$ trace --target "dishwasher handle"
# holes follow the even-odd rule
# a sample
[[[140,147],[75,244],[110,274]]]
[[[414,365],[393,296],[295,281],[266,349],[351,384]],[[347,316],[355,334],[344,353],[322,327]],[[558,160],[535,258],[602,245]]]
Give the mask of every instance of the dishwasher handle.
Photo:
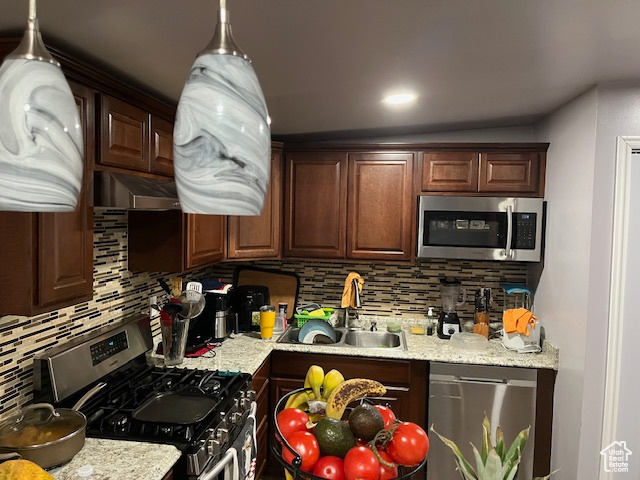
[[[503,378],[477,377],[457,375],[453,375],[431,374],[429,380],[433,382],[452,383],[480,384],[487,385],[503,385],[534,388],[537,386],[536,381],[530,380],[513,379]]]

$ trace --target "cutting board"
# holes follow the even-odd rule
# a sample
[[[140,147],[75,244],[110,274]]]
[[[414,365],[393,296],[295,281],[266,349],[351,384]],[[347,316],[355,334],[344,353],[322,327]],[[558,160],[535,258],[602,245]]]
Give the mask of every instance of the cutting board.
[[[288,307],[287,312],[287,318],[291,319],[295,312],[299,288],[299,278],[297,274],[278,270],[263,269],[255,267],[237,267],[234,273],[234,286],[257,285],[267,286],[269,288],[270,300],[270,304],[274,306],[278,309],[278,303],[283,302],[287,303]]]

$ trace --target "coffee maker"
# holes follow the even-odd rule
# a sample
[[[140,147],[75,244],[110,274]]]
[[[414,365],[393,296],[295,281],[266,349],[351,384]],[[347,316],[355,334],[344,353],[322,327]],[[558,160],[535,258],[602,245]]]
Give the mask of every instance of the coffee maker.
[[[260,331],[259,325],[260,307],[270,303],[269,287],[258,285],[243,285],[235,287],[233,291],[233,307],[234,311],[237,316],[236,331],[241,332]]]
[[[439,338],[446,339],[450,339],[453,334],[461,331],[460,321],[456,311],[456,307],[462,306],[466,300],[466,290],[461,287],[461,282],[453,277],[447,277],[440,280],[440,288],[442,307],[442,311],[440,314],[437,327],[437,334]],[[462,300],[458,302],[461,292],[462,294]]]
[[[187,353],[191,353],[204,347],[207,343],[224,341],[233,331],[234,325],[234,315],[231,308],[231,300],[228,294],[224,293],[208,292],[204,292],[205,302],[205,307],[201,314],[191,319],[187,336]]]

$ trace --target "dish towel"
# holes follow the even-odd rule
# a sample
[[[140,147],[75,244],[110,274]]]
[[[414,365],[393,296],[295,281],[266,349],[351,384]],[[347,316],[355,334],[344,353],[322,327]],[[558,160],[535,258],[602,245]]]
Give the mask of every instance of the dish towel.
[[[505,333],[519,333],[528,336],[530,335],[528,327],[530,325],[532,329],[535,329],[537,317],[534,316],[532,312],[524,308],[520,308],[516,309],[509,309],[503,312],[503,322]]]
[[[358,292],[361,293],[364,280],[357,272],[350,272],[346,278],[341,302],[341,307],[344,308],[351,307],[355,307],[355,293],[353,287],[353,283],[354,279],[357,279],[358,288]]]

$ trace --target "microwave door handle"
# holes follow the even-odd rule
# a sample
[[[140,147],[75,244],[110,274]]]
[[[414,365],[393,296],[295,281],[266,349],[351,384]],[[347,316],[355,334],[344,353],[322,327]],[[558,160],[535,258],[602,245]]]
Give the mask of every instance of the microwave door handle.
[[[512,251],[511,247],[513,231],[513,208],[510,204],[507,207],[507,233],[505,253],[506,259],[509,260],[512,258]]]

